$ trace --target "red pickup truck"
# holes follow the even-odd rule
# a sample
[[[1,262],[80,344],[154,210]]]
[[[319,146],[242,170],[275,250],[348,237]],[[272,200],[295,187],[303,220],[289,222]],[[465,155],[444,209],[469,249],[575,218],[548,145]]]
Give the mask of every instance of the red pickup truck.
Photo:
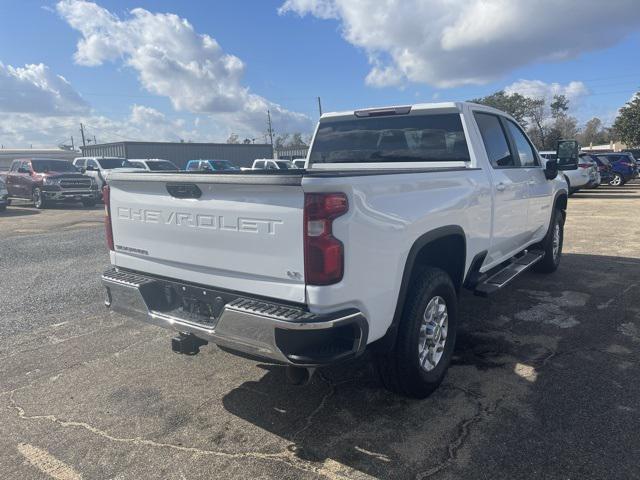
[[[97,184],[89,177],[80,173],[70,162],[64,160],[43,158],[14,159],[5,181],[9,199],[28,199],[32,200],[36,208],[41,209],[53,202],[80,202],[85,206],[94,206],[99,198],[99,192]]]

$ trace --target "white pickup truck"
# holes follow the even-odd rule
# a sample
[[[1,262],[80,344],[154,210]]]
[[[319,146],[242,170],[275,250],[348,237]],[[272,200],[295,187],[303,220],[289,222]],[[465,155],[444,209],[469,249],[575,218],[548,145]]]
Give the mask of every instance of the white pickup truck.
[[[102,275],[108,308],[179,333],[172,341],[174,351],[193,354],[209,341],[225,350],[248,357],[287,365],[290,378],[304,381],[315,368],[354,358],[370,347],[386,387],[410,397],[425,397],[439,385],[450,363],[459,323],[457,303],[463,287],[485,296],[500,289],[529,268],[549,274],[559,266],[568,189],[554,160],[545,164],[514,119],[496,109],[469,103],[439,103],[323,114],[314,136],[305,170],[223,172],[114,172],[105,191],[107,238],[113,267]]]

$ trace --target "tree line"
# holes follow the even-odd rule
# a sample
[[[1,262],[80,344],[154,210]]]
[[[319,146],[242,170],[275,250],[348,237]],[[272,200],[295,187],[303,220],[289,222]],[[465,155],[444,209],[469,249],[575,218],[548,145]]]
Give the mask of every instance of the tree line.
[[[296,132],[292,133],[285,133],[274,136],[274,148],[278,149],[287,148],[305,148],[309,146],[311,138],[311,135],[306,135],[300,132]],[[245,138],[241,141],[239,135],[233,133],[227,138],[226,143],[231,144],[250,144],[255,143],[256,138]],[[265,137],[265,143],[267,143],[266,136]]]
[[[507,94],[503,89],[490,95],[470,100],[472,102],[494,107],[511,115],[525,128],[529,136],[539,150],[555,150],[558,140],[565,139],[576,139],[583,146],[606,144],[612,141],[621,141],[629,148],[640,148],[640,91],[636,95],[620,109],[613,125],[608,128],[599,117],[593,117],[582,126],[578,126],[578,120],[569,113],[569,99],[564,95],[554,95],[552,99],[526,97],[518,93]],[[278,149],[285,148],[304,148],[309,146],[312,137],[299,132],[278,134],[274,138],[274,147]],[[242,143],[246,144],[255,143],[255,139],[246,138],[242,140],[233,132],[227,139],[227,143],[237,144]]]
[[[621,108],[613,125],[607,128],[597,116],[592,118],[579,128],[577,118],[569,114],[569,99],[564,95],[554,95],[550,101],[544,98],[530,98],[517,93],[508,94],[503,89],[490,95],[470,100],[472,102],[494,107],[511,115],[525,128],[529,136],[539,150],[554,150],[559,139],[575,139],[584,146],[603,144],[619,140],[626,144],[628,148],[640,146],[640,92],[636,93],[634,97]]]

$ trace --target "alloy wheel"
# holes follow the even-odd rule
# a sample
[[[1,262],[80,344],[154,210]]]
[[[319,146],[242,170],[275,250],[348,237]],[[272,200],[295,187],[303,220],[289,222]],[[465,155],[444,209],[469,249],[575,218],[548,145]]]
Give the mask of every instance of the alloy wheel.
[[[428,372],[436,368],[443,355],[448,333],[448,315],[446,302],[441,296],[435,296],[429,302],[424,312],[419,332],[419,343],[418,348],[420,367],[424,370]]]

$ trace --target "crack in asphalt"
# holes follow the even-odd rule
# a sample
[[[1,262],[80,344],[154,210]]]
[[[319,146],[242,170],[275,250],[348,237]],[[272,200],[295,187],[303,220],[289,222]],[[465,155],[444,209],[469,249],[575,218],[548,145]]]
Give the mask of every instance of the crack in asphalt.
[[[72,340],[96,334],[107,330],[111,330],[126,324],[123,320],[122,322],[108,325],[83,333],[62,338],[57,338],[53,341],[41,344],[35,347],[17,351],[14,353],[1,357],[0,358],[0,362],[5,360],[22,354],[34,352],[49,347],[59,345]],[[92,320],[100,317],[95,317],[93,318],[89,318],[86,320]],[[37,333],[43,333],[42,331]]]
[[[325,383],[329,386],[329,390],[322,398],[318,406],[306,417],[305,421],[305,425],[295,432],[292,437],[292,442],[294,442],[293,448],[295,449],[295,442],[300,435],[310,428],[313,422],[314,417],[325,407],[327,401],[335,392],[335,385],[326,378],[321,372],[317,372],[318,377]]]
[[[483,406],[481,399],[485,398],[476,393],[460,387],[452,386],[445,387],[463,392],[466,396],[471,397],[475,400],[478,410],[475,415],[460,422],[456,428],[458,432],[455,438],[447,444],[447,455],[445,459],[433,466],[427,470],[417,473],[415,477],[416,480],[423,480],[433,476],[449,466],[456,460],[459,451],[463,448],[471,433],[471,426],[488,418],[496,411],[501,401],[499,400],[488,406]]]
[[[231,460],[249,458],[260,460],[278,462],[305,472],[318,474],[332,480],[343,480],[349,478],[340,474],[337,470],[345,466],[329,459],[325,460],[321,465],[317,465],[312,462],[298,458],[295,453],[287,448],[277,453],[246,452],[236,453],[204,449],[155,441],[139,437],[118,437],[85,422],[63,420],[54,415],[49,414],[43,415],[27,415],[25,410],[14,400],[14,393],[26,386],[3,393],[9,393],[10,408],[14,409],[20,419],[31,421],[45,420],[65,428],[80,428],[111,442],[158,448],[164,448],[185,453],[222,458]],[[310,417],[316,414],[320,409],[316,408]]]

